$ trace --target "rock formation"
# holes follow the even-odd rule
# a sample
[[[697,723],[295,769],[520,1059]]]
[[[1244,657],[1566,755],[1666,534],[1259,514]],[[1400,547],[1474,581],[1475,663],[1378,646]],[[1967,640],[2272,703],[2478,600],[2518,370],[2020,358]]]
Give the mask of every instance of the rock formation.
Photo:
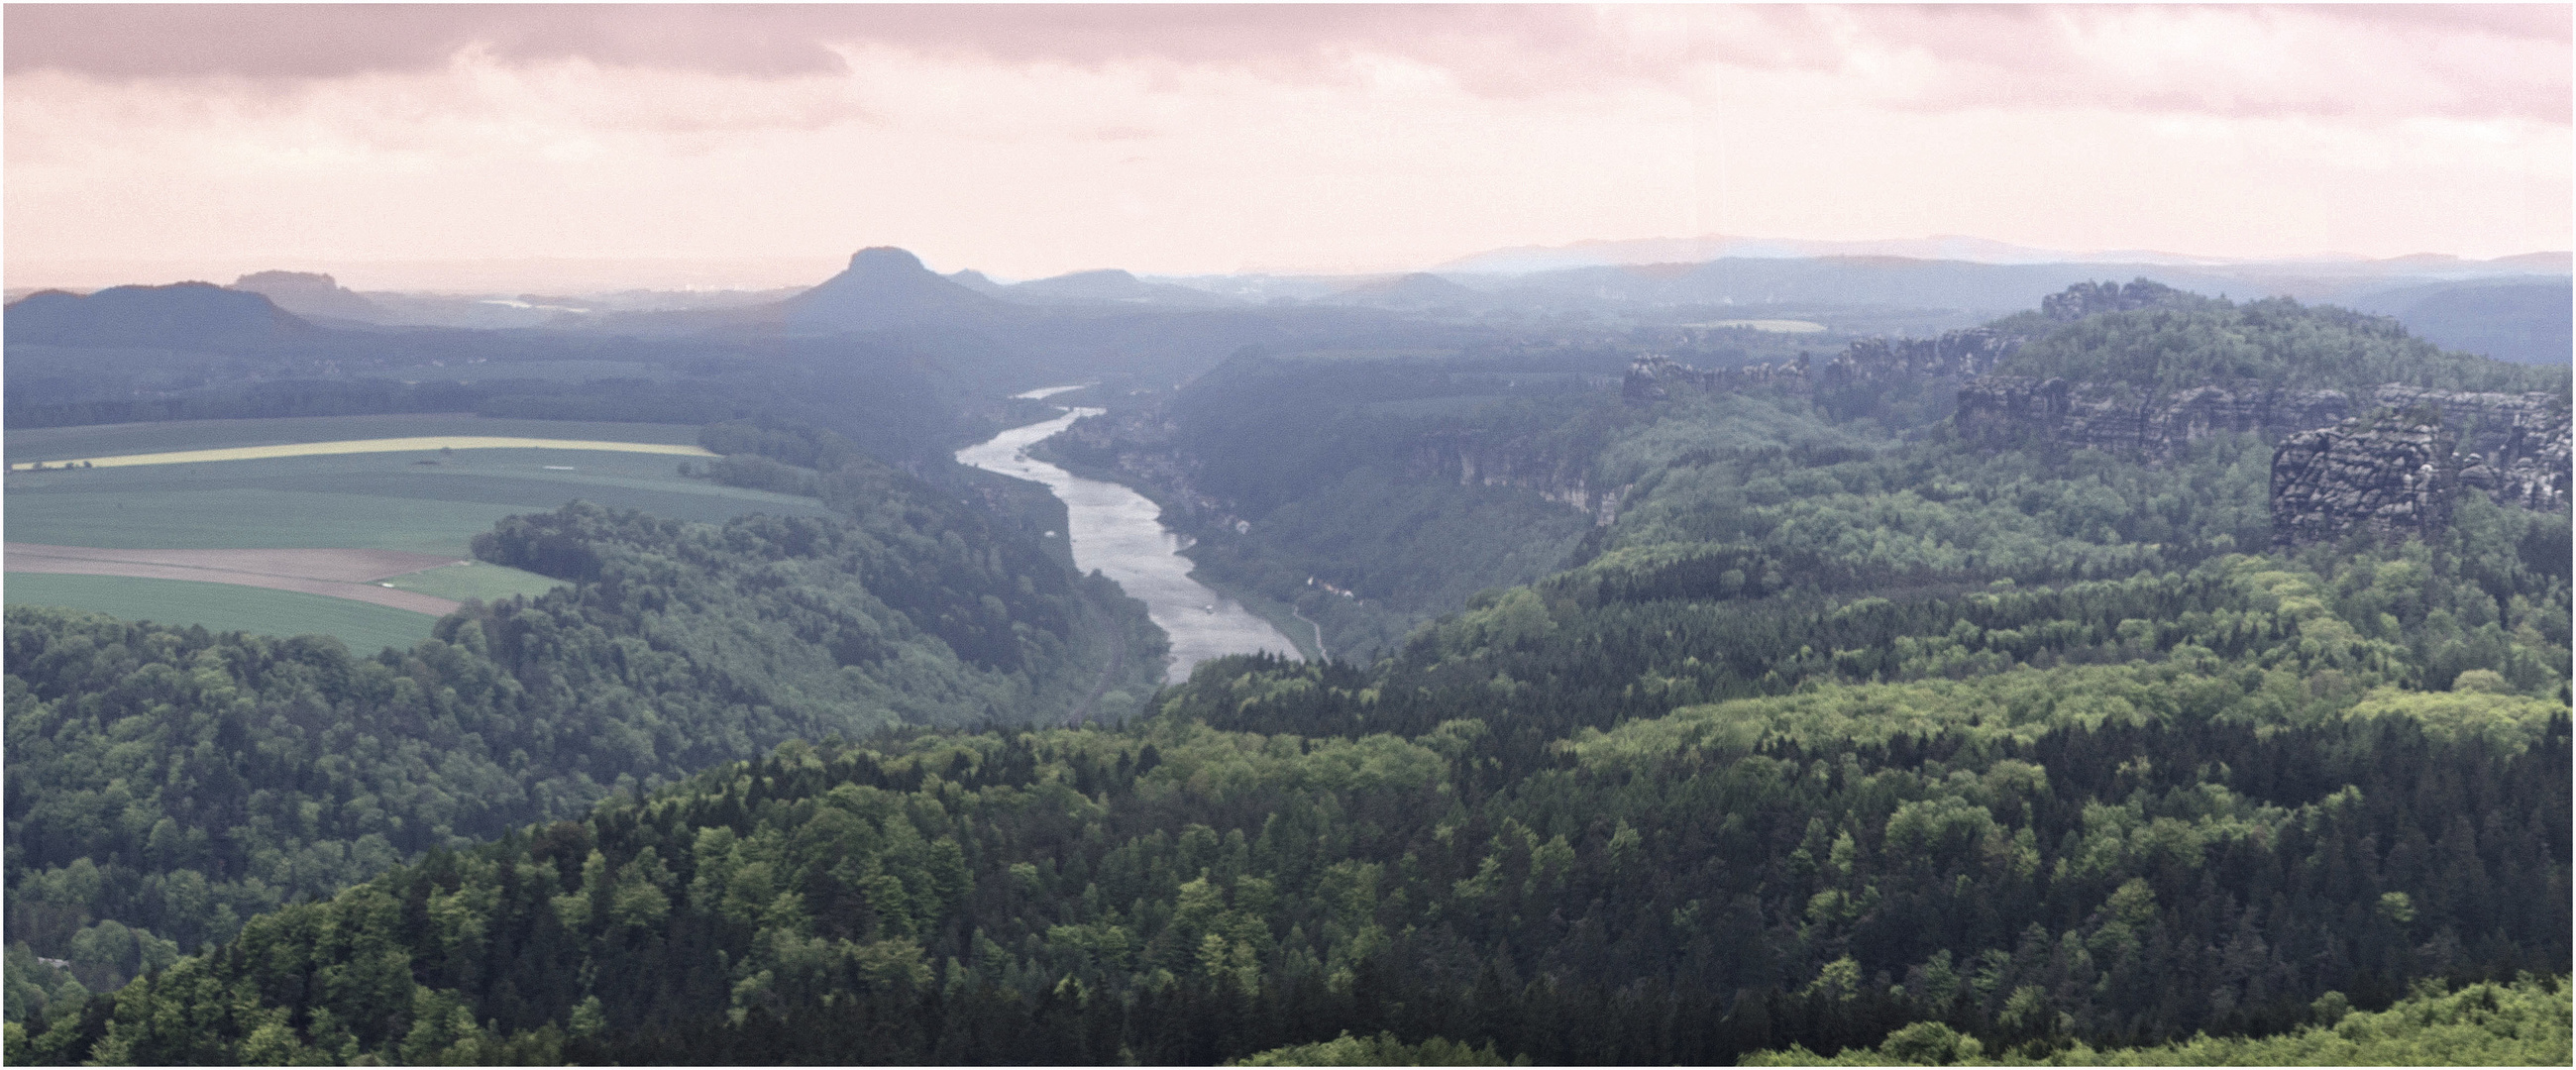
[[[1418,439],[1406,464],[1406,475],[1418,478],[1454,479],[1458,484],[1510,487],[1536,492],[1545,500],[1566,505],[1591,516],[1597,527],[1614,523],[1621,503],[1633,485],[1613,488],[1591,487],[1585,464],[1521,445],[1485,443],[1466,433],[1433,433]]]
[[[2447,525],[2459,481],[2455,440],[2438,420],[2422,419],[2423,410],[2347,420],[2334,427],[2298,432],[2285,437],[2276,448],[2271,474],[2271,510],[2276,544],[2294,546],[2335,539],[2359,529],[2385,537],[2431,535]]]
[[[2397,410],[2431,409],[2440,412],[2443,426],[2457,436],[2462,450],[2460,483],[2483,491],[2500,503],[2538,510],[2555,510],[2569,504],[2571,459],[2571,417],[2569,403],[2546,392],[2519,394],[2432,391],[2391,384],[2377,389],[2374,400],[2381,406]]]
[[[2567,401],[2548,393],[2511,394],[2441,391],[2389,384],[2358,400],[2333,390],[2201,387],[2160,396],[2121,386],[1989,375],[1961,386],[1954,426],[1965,441],[1998,448],[2038,445],[2067,449],[2090,448],[2155,463],[2178,459],[2195,441],[2222,433],[2254,433],[2277,441],[2273,483],[2276,529],[2287,543],[2306,542],[2363,526],[2382,531],[2426,531],[2446,521],[2454,487],[2474,488],[2503,504],[2538,510],[2563,509],[2570,500],[2570,413]],[[2431,434],[2443,445],[2438,482],[2406,484],[2423,462],[2399,424]],[[2358,424],[2354,417],[2383,414]]]
[[[2200,387],[2161,397],[2115,385],[2073,383],[2059,378],[1987,376],[1961,386],[1954,426],[1965,440],[1991,446],[2042,444],[2069,449],[2088,448],[2161,462],[2179,457],[2192,442],[2215,435],[2252,432],[2272,437],[2332,424],[2351,415],[2353,406],[2345,393],[2328,390]]]

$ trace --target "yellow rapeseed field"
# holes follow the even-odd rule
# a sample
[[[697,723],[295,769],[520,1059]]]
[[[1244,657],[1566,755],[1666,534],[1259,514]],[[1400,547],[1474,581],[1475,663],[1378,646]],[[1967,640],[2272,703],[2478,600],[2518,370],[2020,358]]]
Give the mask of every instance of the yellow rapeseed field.
[[[550,449],[625,452],[693,456],[717,456],[709,450],[693,445],[486,436],[430,436],[269,445],[139,454],[14,464],[9,467],[14,471],[28,470],[39,464],[50,469],[70,466],[113,467],[360,453],[433,451],[443,449]]]

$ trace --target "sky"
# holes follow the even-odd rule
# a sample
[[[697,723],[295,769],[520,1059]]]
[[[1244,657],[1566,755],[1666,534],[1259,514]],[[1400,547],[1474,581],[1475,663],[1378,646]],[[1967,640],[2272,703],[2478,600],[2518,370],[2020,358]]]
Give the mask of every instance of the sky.
[[[2571,19],[2569,6],[1041,6],[9,5],[0,10],[5,126],[0,163],[0,243],[8,287],[229,279],[261,269],[326,270],[359,289],[760,288],[818,282],[864,245],[903,245],[942,272],[971,267],[1008,279],[1114,266],[1151,274],[1405,271],[1501,247],[1716,234],[1832,241],[1963,235],[2059,250],[2144,249],[2224,257],[2441,253],[2480,258],[2571,247]]]

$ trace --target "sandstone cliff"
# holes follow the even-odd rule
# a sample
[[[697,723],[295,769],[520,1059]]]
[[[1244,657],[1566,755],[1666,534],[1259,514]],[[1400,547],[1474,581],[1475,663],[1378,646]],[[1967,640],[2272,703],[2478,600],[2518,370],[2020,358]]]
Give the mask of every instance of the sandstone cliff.
[[[2351,414],[2354,406],[2343,392],[2328,390],[2196,388],[2161,397],[2124,387],[2015,376],[1985,376],[1960,387],[1954,427],[1969,442],[1998,447],[2040,444],[2072,449],[2086,448],[2160,461],[2180,456],[2192,442],[2218,434],[2255,433],[2273,437],[2335,423]]]
[[[1985,376],[1960,387],[1955,428],[1968,441],[1999,447],[2032,444],[2095,449],[2152,460],[2171,460],[2195,441],[2219,433],[2255,433],[2274,438],[2331,425],[2358,413],[2385,410],[2432,412],[2465,452],[2459,461],[2463,483],[2487,491],[2500,502],[2550,510],[2568,503],[2571,418],[2565,402],[2548,393],[2515,394],[2437,391],[2390,384],[2357,403],[2341,391],[2203,387],[2159,397],[2123,387],[2011,376]]]
[[[2447,525],[2459,481],[2455,438],[2437,421],[2414,415],[2384,412],[2373,418],[2347,420],[2334,427],[2292,433],[2277,445],[2271,472],[2271,510],[2276,544],[2293,546],[2339,538],[2357,529],[2384,536],[2429,536]]]
[[[2570,502],[2571,424],[2569,404],[2548,392],[2519,394],[2433,391],[2393,385],[2379,387],[2374,401],[2390,410],[2438,410],[2445,428],[2457,436],[2462,450],[2460,483],[2485,492],[2500,503],[2538,510],[2557,510]]]
[[[1468,433],[1433,433],[1418,440],[1405,464],[1408,477],[1451,479],[1463,486],[1476,485],[1509,487],[1533,491],[1547,501],[1563,504],[1591,516],[1597,527],[1614,523],[1621,503],[1631,486],[1595,488],[1587,476],[1588,463],[1513,443],[1488,443]]]

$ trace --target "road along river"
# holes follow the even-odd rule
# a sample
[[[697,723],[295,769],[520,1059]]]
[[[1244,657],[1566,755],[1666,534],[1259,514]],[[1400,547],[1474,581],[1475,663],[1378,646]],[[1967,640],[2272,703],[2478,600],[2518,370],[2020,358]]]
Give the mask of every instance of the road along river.
[[[1077,477],[1055,466],[1026,457],[1026,448],[1067,428],[1077,419],[1103,410],[1078,407],[1055,419],[1006,431],[990,440],[958,451],[959,463],[1047,485],[1068,507],[1072,556],[1080,569],[1101,571],[1148,607],[1150,618],[1170,636],[1171,651],[1166,668],[1168,680],[1185,680],[1197,662],[1224,655],[1266,650],[1294,655],[1295,645],[1267,621],[1188,577],[1192,564],[1180,555],[1181,539],[1160,525],[1158,505],[1122,485]]]

